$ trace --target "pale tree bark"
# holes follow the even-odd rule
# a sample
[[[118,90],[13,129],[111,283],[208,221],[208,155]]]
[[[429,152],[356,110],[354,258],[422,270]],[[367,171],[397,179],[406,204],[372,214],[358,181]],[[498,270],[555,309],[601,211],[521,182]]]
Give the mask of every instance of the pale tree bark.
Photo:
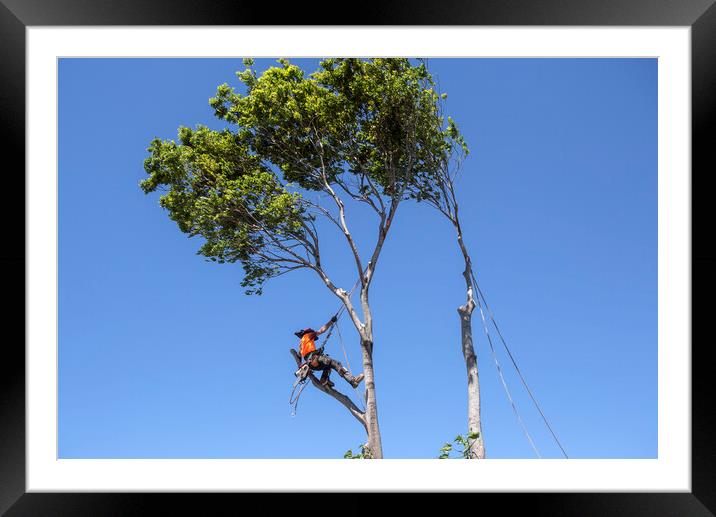
[[[462,351],[467,372],[468,409],[467,414],[468,434],[477,433],[479,438],[469,442],[468,459],[483,459],[485,455],[484,443],[481,425],[480,400],[480,392],[477,359],[474,349],[472,333],[472,314],[475,307],[471,277],[470,258],[466,254],[465,259],[466,268],[463,274],[466,281],[466,303],[458,308],[461,326],[461,337]]]
[[[463,240],[462,231],[457,216],[457,203],[454,207],[454,217],[453,221],[457,235],[457,239],[465,264],[463,275],[466,287],[466,303],[458,308],[461,326],[461,346],[467,372],[468,409],[467,414],[468,434],[477,433],[479,437],[469,443],[468,459],[485,459],[484,441],[481,424],[480,391],[477,358],[474,348],[472,332],[472,315],[475,305],[472,278],[472,267],[471,260]]]
[[[465,244],[459,218],[459,208],[455,194],[453,181],[454,177],[450,173],[446,160],[445,166],[440,172],[436,185],[440,191],[436,196],[427,198],[427,202],[433,206],[447,218],[455,229],[457,242],[464,261],[464,270],[462,274],[464,278],[466,291],[466,302],[457,309],[460,320],[461,334],[461,349],[465,363],[467,374],[468,405],[467,412],[468,435],[478,433],[478,438],[474,440],[469,439],[468,459],[483,459],[485,455],[484,439],[481,424],[480,392],[477,359],[474,347],[472,328],[472,314],[476,306],[472,280],[472,264],[470,255]]]
[[[368,294],[369,287],[372,276],[374,264],[379,254],[378,250],[362,275],[363,285],[360,296],[364,321],[361,321],[356,309],[346,291],[335,286],[320,268],[313,268],[323,280],[325,285],[340,299],[359,333],[364,380],[365,412],[361,412],[349,398],[333,389],[324,386],[314,377],[310,378],[314,385],[346,406],[354,417],[358,419],[365,428],[367,435],[368,448],[372,459],[383,459],[382,443],[378,421],[378,415],[373,362],[373,341],[372,316]],[[299,365],[300,358],[293,348],[291,352]],[[388,231],[380,231],[383,238]],[[378,246],[382,246],[383,239],[379,239]],[[347,232],[347,238],[352,239]]]
[[[375,380],[372,356],[372,342],[361,340],[361,349],[364,378],[364,393],[366,404],[365,418],[368,437],[368,448],[372,458],[379,459],[383,457],[382,448],[382,443],[378,419],[377,402],[375,392]]]
[[[354,260],[360,286],[360,308],[363,320],[351,300],[351,294],[336,286],[322,267],[317,232],[313,226],[303,223],[307,237],[295,236],[301,248],[312,260],[300,256],[295,249],[271,238],[271,242],[288,256],[286,271],[304,267],[314,270],[329,290],[339,298],[359,334],[363,370],[366,408],[362,413],[349,398],[333,389],[322,385],[311,375],[311,382],[322,391],[343,404],[364,427],[367,434],[367,445],[370,458],[383,459],[382,443],[379,426],[373,353],[374,339],[372,326],[373,322],[369,299],[369,290],[380,254],[399,205],[404,196],[408,181],[413,172],[414,156],[408,153],[406,165],[399,180],[397,170],[391,159],[387,159],[386,172],[394,188],[387,194],[379,189],[366,171],[358,174],[359,184],[328,175],[326,162],[327,148],[320,133],[312,123],[308,128],[320,165],[307,163],[298,155],[296,164],[301,164],[301,171],[320,182],[321,188],[334,202],[337,215],[321,205],[307,200],[305,204],[337,227],[344,236]],[[365,268],[358,246],[349,229],[345,203],[332,185],[336,185],[352,199],[365,204],[376,213],[379,219],[377,237],[369,260]],[[414,141],[414,120],[404,120],[404,129],[406,133],[406,150]],[[294,358],[300,365],[300,359],[293,349]],[[296,151],[289,149],[281,149],[290,154]],[[273,140],[274,144],[281,148],[280,142]]]
[[[380,253],[396,212],[400,198],[394,198],[390,206],[389,212],[381,217],[377,242],[365,272],[363,285],[361,291],[361,306],[365,322],[358,328],[361,339],[361,350],[364,378],[366,408],[365,417],[368,436],[368,448],[372,458],[379,459],[383,457],[381,435],[378,420],[378,411],[375,384],[375,377],[373,363],[373,319],[369,301],[369,289]]]
[[[369,290],[382,249],[398,207],[404,193],[404,188],[393,194],[389,204],[385,203],[378,192],[371,183],[370,187],[375,197],[371,200],[370,196],[355,194],[346,183],[337,182],[339,186],[354,199],[368,203],[377,214],[379,219],[377,238],[368,265],[364,268],[356,243],[348,227],[344,202],[329,183],[323,161],[323,145],[319,140],[316,145],[321,163],[321,172],[319,177],[323,183],[323,189],[333,200],[338,211],[338,218],[329,218],[342,232],[353,256],[359,277],[362,321],[347,292],[335,286],[320,267],[320,261],[314,269],[321,277],[327,287],[340,299],[359,334],[364,380],[365,411],[362,415],[362,422],[366,430],[368,451],[371,459],[383,459],[383,454],[378,415],[374,366],[373,365],[373,321],[369,298]]]
[[[475,296],[478,296],[473,290],[471,258],[464,241],[458,213],[459,208],[455,192],[454,183],[468,150],[461,136],[455,136],[454,127],[451,131],[452,142],[445,153],[434,162],[434,174],[429,183],[418,183],[411,188],[415,198],[432,206],[448,219],[455,229],[457,242],[464,261],[464,270],[462,274],[465,280],[466,296],[465,304],[458,307],[461,331],[461,349],[465,363],[467,375],[468,406],[467,410],[468,440],[469,445],[467,457],[471,459],[481,459],[485,457],[485,449],[481,423],[480,392],[477,359],[474,347],[472,328],[472,314],[476,306]],[[442,127],[444,121],[441,105],[436,116],[436,123]],[[477,435],[477,439],[471,439],[470,435]]]
[[[321,270],[317,270],[326,285],[343,303],[349,316],[358,330],[360,338],[361,355],[364,377],[363,381],[364,386],[365,412],[360,411],[348,397],[333,389],[322,385],[315,377],[311,375],[312,384],[341,403],[361,422],[366,432],[369,452],[372,459],[383,459],[382,443],[378,421],[378,414],[373,361],[373,337],[371,309],[368,300],[368,294],[369,280],[361,290],[361,307],[365,322],[361,321],[348,293],[344,290],[336,287]],[[301,361],[297,352],[292,348],[291,352],[299,365]],[[373,264],[369,263],[367,270],[370,271]]]

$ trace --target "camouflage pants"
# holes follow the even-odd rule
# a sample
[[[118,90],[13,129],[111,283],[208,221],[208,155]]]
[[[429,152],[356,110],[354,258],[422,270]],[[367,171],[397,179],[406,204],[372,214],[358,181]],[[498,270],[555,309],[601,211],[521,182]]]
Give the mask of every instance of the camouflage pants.
[[[322,383],[329,378],[331,369],[335,370],[338,374],[349,382],[353,381],[354,377],[348,373],[347,369],[344,368],[341,363],[324,353],[312,352],[306,358],[307,361],[311,370],[318,371],[322,371],[320,379]]]

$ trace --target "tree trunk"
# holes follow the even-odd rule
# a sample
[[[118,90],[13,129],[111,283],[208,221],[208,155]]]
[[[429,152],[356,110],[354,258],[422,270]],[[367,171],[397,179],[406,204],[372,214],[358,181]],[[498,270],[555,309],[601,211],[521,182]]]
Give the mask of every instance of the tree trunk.
[[[461,324],[462,350],[465,362],[467,373],[468,407],[468,434],[478,433],[478,438],[470,441],[469,459],[483,459],[485,455],[484,444],[481,426],[480,409],[480,394],[476,355],[474,351],[471,320],[475,304],[472,298],[472,289],[468,288],[468,300],[466,305],[458,308]]]
[[[374,374],[372,358],[372,351],[373,345],[372,340],[362,339],[361,342],[362,358],[365,388],[365,396],[366,406],[364,415],[368,437],[368,446],[372,459],[383,459],[382,444],[378,421]]]
[[[481,426],[479,380],[476,355],[474,349],[472,333],[472,313],[475,307],[473,295],[471,259],[464,244],[460,226],[456,218],[454,222],[457,233],[457,240],[465,262],[465,269],[463,273],[466,285],[466,304],[458,308],[461,324],[461,344],[467,372],[468,406],[468,434],[478,433],[478,438],[470,442],[468,457],[472,459],[484,459],[485,455],[484,442]]]

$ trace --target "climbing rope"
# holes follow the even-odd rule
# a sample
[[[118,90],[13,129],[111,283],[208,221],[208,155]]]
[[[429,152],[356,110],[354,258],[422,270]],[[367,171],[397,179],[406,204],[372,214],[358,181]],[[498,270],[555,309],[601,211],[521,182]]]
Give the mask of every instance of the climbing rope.
[[[297,407],[300,396],[302,392],[306,387],[308,378],[304,377],[303,379],[299,379],[294,383],[292,391],[289,400],[289,404],[292,406],[291,417],[295,417],[297,411]],[[295,393],[298,386],[300,386],[298,393]],[[294,394],[296,395],[294,399]]]
[[[334,327],[338,326],[337,324],[338,320],[342,315],[346,308],[344,304],[341,304],[338,310],[335,314],[336,321],[334,325],[331,326],[323,342],[323,348],[325,349],[327,343],[332,334]],[[354,285],[351,290],[348,294],[349,299],[350,298],[360,282],[360,277]],[[342,345],[342,339],[341,342]]]
[[[477,297],[477,303],[480,312],[484,330],[490,347],[492,356],[496,366],[500,379],[509,401],[520,425],[530,444],[537,457],[541,459],[541,456],[521,417],[507,385],[500,365],[496,355],[485,317],[482,308],[479,297]]]
[[[338,331],[339,341],[343,350],[344,357],[347,365],[349,374],[353,377],[352,371],[345,348],[343,342],[342,336],[340,332],[340,327],[339,329],[338,325],[336,321],[336,327]],[[354,391],[361,402],[361,410],[365,412],[366,402],[362,393],[358,391],[357,387],[353,387]]]
[[[551,434],[565,458],[569,458],[565,450],[541,408],[523,376],[502,334],[491,310],[478,284],[473,270],[470,271],[473,286],[476,291],[478,304],[482,316],[482,309],[480,303],[481,298],[501,341],[521,381]],[[492,347],[491,340],[489,345]],[[484,314],[483,316],[483,324],[484,322]]]
[[[339,339],[347,366],[348,367],[348,371],[352,376],[352,371],[350,365],[345,348],[343,344],[343,341],[339,326],[338,325],[336,321],[335,327],[336,326],[338,333]]]

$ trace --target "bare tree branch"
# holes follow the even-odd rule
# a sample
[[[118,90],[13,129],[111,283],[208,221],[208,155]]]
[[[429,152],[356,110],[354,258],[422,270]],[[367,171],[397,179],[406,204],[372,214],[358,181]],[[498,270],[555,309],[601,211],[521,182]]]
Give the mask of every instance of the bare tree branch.
[[[381,214],[381,210],[375,203],[370,196],[366,196],[364,193],[358,194],[352,191],[348,185],[340,178],[335,179],[336,184],[340,186],[343,191],[347,194],[353,199],[359,202],[365,203],[371,208],[379,215]],[[364,174],[361,179],[366,177]]]
[[[324,147],[320,135],[316,133],[319,151],[319,158],[321,162],[321,177],[325,191],[330,194],[337,206],[339,211],[340,225],[345,236],[352,251],[360,279],[362,284],[365,284],[365,279],[363,275],[364,269],[361,260],[360,255],[354,240],[347,226],[345,215],[345,207],[343,202],[330,185],[326,172],[326,167],[324,159]]]

